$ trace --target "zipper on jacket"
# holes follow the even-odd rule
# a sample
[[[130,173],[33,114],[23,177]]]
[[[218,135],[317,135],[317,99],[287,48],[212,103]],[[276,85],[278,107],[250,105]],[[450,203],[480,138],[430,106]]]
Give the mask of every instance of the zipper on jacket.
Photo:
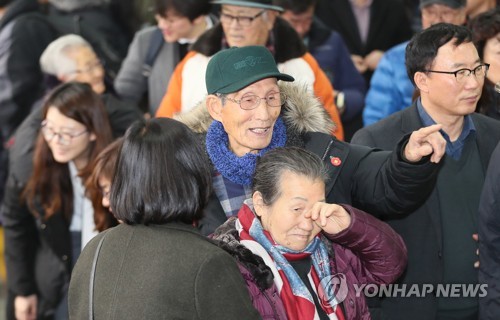
[[[323,160],[321,161],[324,161],[329,153],[330,150],[333,143],[333,142],[332,138],[329,142],[327,147],[321,159]]]

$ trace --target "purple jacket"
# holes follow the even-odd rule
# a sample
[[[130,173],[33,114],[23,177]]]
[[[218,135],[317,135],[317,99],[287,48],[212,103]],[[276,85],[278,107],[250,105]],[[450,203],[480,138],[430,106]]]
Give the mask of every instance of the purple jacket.
[[[331,249],[329,253],[331,257],[332,276],[339,273],[344,274],[348,289],[347,295],[342,304],[346,320],[371,319],[365,297],[357,295],[356,284],[358,289],[363,285],[374,284],[388,284],[394,282],[404,271],[407,261],[407,252],[402,238],[385,223],[362,211],[349,206],[342,205],[351,214],[351,225],[343,231],[335,235],[325,235],[331,242]],[[260,257],[255,255],[239,243],[238,233],[234,227],[234,217],[217,229],[213,238],[219,242],[219,246],[227,251],[237,259],[241,273],[246,282],[254,306],[264,319],[287,319],[285,309],[273,280],[273,274]]]

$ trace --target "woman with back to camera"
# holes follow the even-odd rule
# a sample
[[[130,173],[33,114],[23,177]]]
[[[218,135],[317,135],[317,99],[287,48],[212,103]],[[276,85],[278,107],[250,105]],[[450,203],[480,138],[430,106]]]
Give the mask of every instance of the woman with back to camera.
[[[352,320],[371,319],[362,290],[356,289],[368,284],[387,284],[395,281],[405,268],[407,259],[405,246],[401,238],[385,223],[364,212],[347,205],[327,204],[325,200],[326,168],[319,157],[301,148],[277,148],[266,153],[257,163],[252,186],[252,198],[246,201],[236,217],[231,218],[215,232],[214,239],[219,241],[219,245],[235,257],[248,287],[254,305],[264,319],[288,319],[292,320],[331,319]]]
[[[95,319],[259,319],[259,315],[252,306],[245,284],[233,259],[225,252],[202,236],[194,225],[200,219],[211,192],[211,174],[202,147],[187,126],[175,120],[163,118],[134,123],[127,131],[119,155],[111,190],[110,205],[116,218],[124,223],[102,233],[92,240],[82,253],[73,271],[69,292],[70,319],[85,319],[91,316]],[[88,297],[92,291],[93,299]],[[92,280],[93,289],[89,288]]]
[[[110,125],[102,101],[88,84],[69,82],[56,87],[48,96],[43,107],[43,119],[36,143],[33,160],[33,172],[27,183],[22,196],[25,205],[16,210],[5,210],[4,220],[9,297],[7,308],[8,319],[67,319],[67,303],[65,299],[72,267],[83,247],[97,232],[94,220],[94,212],[91,202],[85,195],[84,181],[89,176],[93,159],[112,139]],[[8,196],[19,197],[16,192],[7,192]]]

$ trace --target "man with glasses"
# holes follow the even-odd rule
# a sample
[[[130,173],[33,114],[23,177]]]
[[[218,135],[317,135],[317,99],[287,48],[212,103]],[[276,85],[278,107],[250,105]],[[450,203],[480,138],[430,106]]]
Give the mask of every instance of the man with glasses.
[[[343,130],[338,111],[334,102],[333,89],[327,77],[311,54],[309,54],[301,39],[292,27],[277,15],[284,10],[280,6],[273,5],[271,0],[216,0],[211,3],[221,4],[220,23],[207,31],[193,44],[192,49],[178,65],[172,76],[166,93],[156,114],[159,117],[171,117],[179,113],[184,113],[190,110],[207,95],[207,89],[204,82],[204,77],[208,62],[214,54],[222,49],[255,45],[265,46],[272,52],[280,70],[285,71],[291,75],[316,95],[334,122],[336,127],[332,133],[341,140],[343,139]]]
[[[365,99],[365,107],[363,113],[363,122],[365,126],[372,124],[398,111],[405,109],[411,105],[414,92],[414,87],[407,75],[405,66],[405,50],[408,40],[392,48],[386,52],[380,61],[371,79],[370,86]],[[420,0],[420,4],[422,28],[425,29],[434,24],[442,22],[458,25],[463,25],[466,20],[466,0]]]
[[[400,216],[383,215],[379,217],[389,223],[404,239],[408,249],[409,262],[406,272],[398,281],[408,286],[418,284],[421,293],[424,285],[432,285],[434,290],[423,297],[414,295],[410,297],[385,297],[377,300],[380,310],[374,309],[374,319],[378,314],[383,319],[478,319],[478,295],[467,294],[463,288],[476,289],[478,284],[477,225],[479,199],[490,157],[500,137],[500,122],[474,112],[479,99],[489,66],[482,62],[472,41],[472,34],[466,27],[442,23],[432,26],[413,37],[406,49],[406,69],[412,82],[420,92],[420,96],[413,105],[357,132],[353,138],[353,143],[389,150],[393,148],[399,139],[414,130],[437,123],[442,125],[441,133],[446,141],[446,154],[439,172],[436,185],[426,202],[416,210]],[[453,297],[437,294],[438,286],[448,286],[465,284]]]
[[[358,205],[365,210],[376,213],[386,212],[394,214],[402,213],[418,205],[425,200],[427,190],[432,189],[440,158],[444,153],[444,140],[438,132],[440,125],[424,128],[401,140],[393,153],[379,151],[338,141],[329,134],[333,124],[321,105],[310,92],[300,84],[286,83],[295,80],[292,76],[280,72],[271,53],[264,46],[247,46],[223,50],[217,53],[208,64],[205,78],[208,95],[195,109],[177,117],[199,134],[213,169],[213,194],[198,225],[204,235],[210,234],[230,217],[236,215],[244,200],[251,196],[251,181],[256,162],[261,155],[274,148],[289,146],[303,147],[320,156],[327,165],[330,178],[327,188],[326,201],[333,203],[345,203]]]

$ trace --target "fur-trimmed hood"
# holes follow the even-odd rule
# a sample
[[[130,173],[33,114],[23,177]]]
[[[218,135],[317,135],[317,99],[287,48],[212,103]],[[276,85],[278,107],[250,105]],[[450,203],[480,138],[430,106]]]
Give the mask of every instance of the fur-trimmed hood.
[[[270,288],[273,283],[273,274],[270,268],[265,263],[263,259],[241,244],[238,232],[235,227],[236,217],[233,217],[228,219],[225,223],[218,227],[215,232],[211,235],[210,239],[222,249],[229,253],[236,261],[247,269],[254,279],[257,286],[263,290]]]
[[[287,132],[299,135],[308,132],[320,132],[330,134],[334,131],[335,125],[324,108],[317,98],[309,91],[305,85],[281,82],[279,84],[280,90],[288,97],[281,111],[281,115],[287,128]],[[186,113],[176,115],[175,118],[185,124],[196,133],[206,133],[213,120],[208,112],[204,101],[202,101],[192,110]]]

